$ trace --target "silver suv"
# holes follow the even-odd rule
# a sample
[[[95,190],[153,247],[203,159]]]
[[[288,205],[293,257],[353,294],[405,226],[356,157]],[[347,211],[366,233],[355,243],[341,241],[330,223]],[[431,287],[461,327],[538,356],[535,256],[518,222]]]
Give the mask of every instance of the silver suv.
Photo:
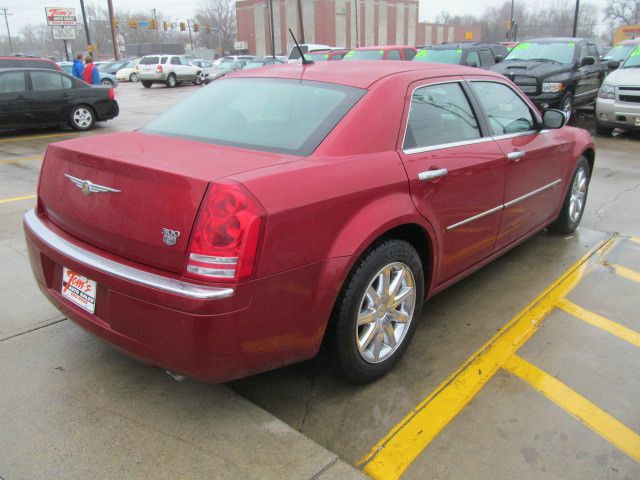
[[[142,57],[137,66],[138,74],[138,78],[145,88],[150,88],[153,83],[163,83],[168,87],[172,88],[180,83],[187,82],[200,83],[200,67],[193,65],[184,57],[177,55],[149,55]]]

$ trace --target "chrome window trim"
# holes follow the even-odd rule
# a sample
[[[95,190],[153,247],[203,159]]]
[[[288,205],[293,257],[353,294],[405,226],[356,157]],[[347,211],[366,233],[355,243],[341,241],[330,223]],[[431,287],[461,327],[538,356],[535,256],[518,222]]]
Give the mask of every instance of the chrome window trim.
[[[561,179],[557,179],[546,185],[514,199],[468,218],[446,227],[445,231],[451,231],[459,227],[507,208],[545,191],[554,187],[562,181]]]
[[[433,145],[424,147],[417,147],[405,150],[404,145],[406,138],[406,134],[410,117],[412,104],[412,99],[414,94],[417,89],[431,86],[458,83],[465,97],[469,96],[462,85],[465,81],[462,77],[458,79],[446,80],[430,83],[424,83],[417,86],[411,91],[409,102],[409,108],[401,145],[402,152],[407,155],[449,148],[471,144],[485,142],[491,140],[491,136],[482,136],[482,132],[478,114],[475,110],[470,100],[468,98],[468,103],[475,117],[481,136],[477,138],[444,144]]]
[[[159,275],[129,266],[101,256],[75,245],[58,235],[47,227],[38,217],[33,208],[24,214],[24,223],[38,239],[60,254],[68,257],[75,261],[106,274],[141,285],[189,298],[204,300],[231,298],[234,292],[233,288],[210,287],[189,283]]]

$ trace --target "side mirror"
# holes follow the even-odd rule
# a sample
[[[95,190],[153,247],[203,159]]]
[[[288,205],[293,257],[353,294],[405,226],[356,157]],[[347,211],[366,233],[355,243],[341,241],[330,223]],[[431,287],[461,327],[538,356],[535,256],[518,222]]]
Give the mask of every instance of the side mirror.
[[[621,64],[620,61],[616,60],[610,60],[607,64],[608,68],[614,70],[619,68]]]
[[[503,59],[504,57],[501,55],[495,55],[495,61],[496,63],[500,63]]]
[[[587,56],[583,57],[580,63],[581,68],[583,66],[595,65],[595,58],[592,56]]]
[[[555,109],[548,109],[543,111],[543,119],[542,124],[544,128],[551,129],[558,129],[564,126],[567,120],[567,116],[565,112],[561,110]]]

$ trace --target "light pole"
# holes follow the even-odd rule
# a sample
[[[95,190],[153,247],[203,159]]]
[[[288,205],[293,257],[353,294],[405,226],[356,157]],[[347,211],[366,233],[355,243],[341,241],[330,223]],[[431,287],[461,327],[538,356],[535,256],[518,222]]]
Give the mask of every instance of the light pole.
[[[509,33],[512,41],[515,41],[514,28],[514,4],[515,0],[511,0],[511,4],[510,23],[510,29]]]
[[[9,46],[9,53],[13,52],[12,42],[9,25],[8,22],[8,16],[13,15],[8,13],[8,9],[6,8],[2,8],[4,17],[5,17],[5,22],[7,31]]]
[[[579,0],[576,0],[576,1],[573,26],[573,32],[572,37],[577,37],[578,20],[579,12]]]
[[[114,21],[114,12],[113,7],[112,0],[108,0],[108,9],[112,42],[114,54],[114,59],[119,61],[119,54],[117,46],[117,42],[116,37]]]
[[[273,5],[273,0],[268,0],[268,5],[270,20],[270,25],[271,47],[271,53],[273,58],[275,59],[275,37],[274,28]]]
[[[83,21],[85,32],[86,37],[87,45],[92,45],[91,37],[86,14],[84,2],[84,0],[80,0],[81,11],[82,13]]]

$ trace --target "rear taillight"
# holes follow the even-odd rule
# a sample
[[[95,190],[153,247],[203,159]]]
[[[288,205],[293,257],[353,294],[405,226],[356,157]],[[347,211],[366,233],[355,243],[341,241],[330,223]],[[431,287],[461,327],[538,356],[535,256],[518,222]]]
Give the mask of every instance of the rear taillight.
[[[156,73],[163,73],[163,69],[162,65],[157,65],[156,69]]]
[[[257,253],[261,222],[264,212],[257,200],[240,184],[230,183],[226,184],[216,183],[211,185],[200,210],[192,236],[188,252],[185,275],[195,278],[218,281],[237,281],[252,274]]]
[[[111,100],[115,100],[115,91],[113,87],[110,87],[109,89],[108,98]]]

